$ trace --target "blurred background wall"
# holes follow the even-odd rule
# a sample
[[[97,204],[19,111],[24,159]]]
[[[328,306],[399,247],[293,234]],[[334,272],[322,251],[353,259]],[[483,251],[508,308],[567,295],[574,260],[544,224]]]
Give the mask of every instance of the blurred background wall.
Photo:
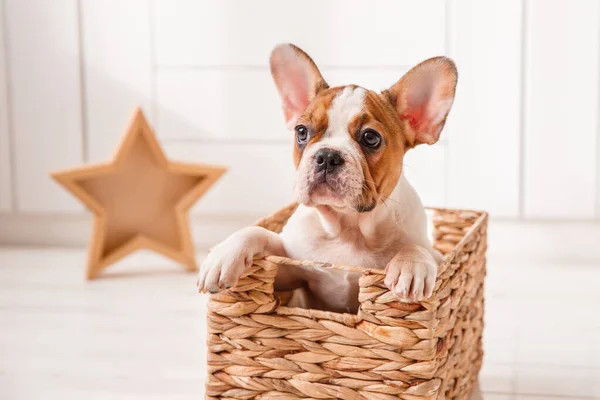
[[[285,129],[278,98],[268,70],[269,51],[278,42],[290,41],[307,50],[331,85],[355,83],[377,90],[387,88],[415,63],[444,53],[457,61],[460,77],[455,105],[439,144],[416,149],[405,159],[405,171],[427,205],[486,209],[494,219],[527,220],[600,220],[600,133],[598,121],[600,90],[600,2],[593,0],[503,0],[370,1],[264,0],[241,1],[159,0],[0,0],[0,243],[85,244],[90,219],[76,201],[48,178],[48,171],[109,159],[135,105],[143,106],[170,158],[228,165],[230,171],[199,204],[192,214],[198,242],[209,245],[233,230],[290,202],[293,168],[291,159],[292,137]]]

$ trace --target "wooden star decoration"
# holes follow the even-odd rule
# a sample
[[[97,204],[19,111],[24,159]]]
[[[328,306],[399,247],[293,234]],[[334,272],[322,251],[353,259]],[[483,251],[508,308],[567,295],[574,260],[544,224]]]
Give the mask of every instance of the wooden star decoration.
[[[226,171],[225,167],[174,162],[167,159],[141,110],[137,108],[113,160],[107,163],[82,166],[50,174],[51,176],[82,202],[95,216],[94,228],[88,254],[87,279],[95,279],[101,270],[139,249],[153,250],[180,263],[192,272],[197,269],[187,214],[190,208]]]

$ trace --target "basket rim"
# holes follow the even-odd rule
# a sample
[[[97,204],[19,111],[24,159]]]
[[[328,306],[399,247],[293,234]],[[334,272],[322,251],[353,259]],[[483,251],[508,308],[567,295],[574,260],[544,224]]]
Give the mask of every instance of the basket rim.
[[[326,268],[357,273],[364,275],[385,275],[384,269],[368,268],[357,266],[296,259],[285,257],[270,255],[256,258],[261,259],[280,265],[302,266],[314,268]],[[466,212],[478,214],[478,217],[461,239],[454,247],[451,251],[445,254],[443,259],[438,268],[449,264],[453,261],[457,253],[462,249],[473,233],[479,229],[482,224],[486,221],[489,216],[487,212],[478,210],[451,208],[425,207],[426,210],[449,212]],[[293,204],[283,208],[285,209],[290,208]]]

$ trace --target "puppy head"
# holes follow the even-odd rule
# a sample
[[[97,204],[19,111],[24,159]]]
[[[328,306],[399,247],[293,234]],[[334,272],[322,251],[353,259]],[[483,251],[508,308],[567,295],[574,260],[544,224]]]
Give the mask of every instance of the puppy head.
[[[286,125],[295,133],[294,161],[296,168],[295,190],[298,201],[309,206],[327,205],[339,211],[352,210],[360,212],[370,211],[393,191],[401,174],[404,154],[409,149],[423,143],[432,144],[437,142],[453,102],[458,73],[454,64],[449,58],[437,57],[424,61],[413,68],[389,89],[379,93],[353,85],[329,88],[312,59],[302,50],[291,44],[281,44],[273,50],[270,61],[271,71],[282,101]]]

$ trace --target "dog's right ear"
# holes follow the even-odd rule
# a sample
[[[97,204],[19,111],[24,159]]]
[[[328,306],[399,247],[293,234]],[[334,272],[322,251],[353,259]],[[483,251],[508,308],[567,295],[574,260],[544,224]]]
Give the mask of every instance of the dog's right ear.
[[[302,50],[292,44],[280,44],[272,51],[270,59],[270,66],[271,72],[281,98],[286,124],[290,130],[294,128],[297,120],[306,109],[309,103],[319,91],[329,88],[312,59]]]

